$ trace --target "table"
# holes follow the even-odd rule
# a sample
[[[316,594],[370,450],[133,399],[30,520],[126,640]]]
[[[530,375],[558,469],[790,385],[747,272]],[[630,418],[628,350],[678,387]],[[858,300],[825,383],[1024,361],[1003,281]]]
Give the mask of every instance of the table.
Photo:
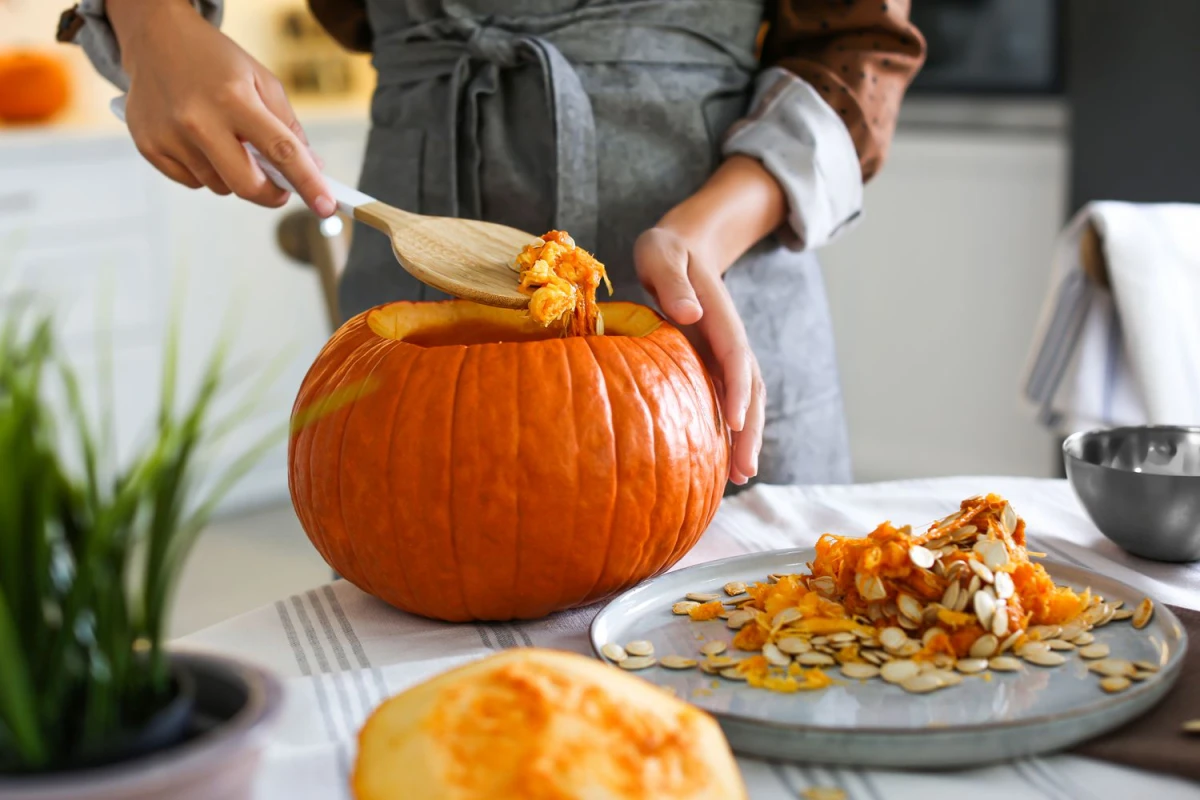
[[[438,673],[504,648],[526,646],[551,647],[589,653],[586,630],[599,605],[531,622],[450,625],[410,616],[370,597],[345,581],[335,581],[184,637],[176,643],[191,649],[208,649],[259,663],[280,673],[286,684],[285,708],[258,775],[257,800],[333,800],[347,797],[347,776],[353,764],[356,732],[370,711],[385,698]],[[1155,564],[1128,556],[1102,537],[1086,518],[1065,481],[984,476],[834,486],[756,487],[725,501],[710,529],[676,568],[748,552],[811,545],[824,531],[863,535],[882,520],[923,525],[953,510],[962,499],[991,491],[1007,497],[1029,526],[1031,548],[1119,579],[1167,603],[1200,609],[1200,565]],[[738,761],[753,800],[795,798],[808,786],[841,786],[851,800],[927,800],[940,797],[977,800],[1085,800],[1107,798],[1200,799],[1200,787],[1177,778],[1156,775],[1073,756],[1026,759],[999,767],[943,773],[910,773],[782,764],[741,757]]]

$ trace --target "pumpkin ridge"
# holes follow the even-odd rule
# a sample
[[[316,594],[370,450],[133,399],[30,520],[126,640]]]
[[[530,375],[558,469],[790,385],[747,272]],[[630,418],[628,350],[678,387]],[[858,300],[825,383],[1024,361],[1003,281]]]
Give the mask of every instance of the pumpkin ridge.
[[[355,365],[379,354],[361,382],[353,401],[349,403],[341,440],[338,450],[340,463],[345,455],[345,443],[348,432],[351,428],[350,422],[364,393],[369,385],[371,377],[392,351],[385,340],[381,345],[368,345],[367,351]],[[366,575],[370,572],[361,568],[355,544],[357,537],[352,534],[346,521],[345,511],[347,504],[344,497],[344,486],[341,469],[338,473],[338,512],[347,543],[347,548],[352,563],[365,591],[374,595],[375,591]]]
[[[459,411],[459,403],[461,382],[467,358],[473,352],[472,348],[463,347],[461,351],[461,356],[455,378],[450,419],[451,435],[447,437],[448,441],[448,464],[454,464],[454,437],[453,432]],[[460,563],[455,526],[454,479],[452,474],[448,480],[447,497],[449,524],[450,548],[456,573],[461,575]],[[457,587],[462,601],[463,607],[471,617],[476,617],[467,599],[467,595],[461,580],[454,582]]]
[[[674,363],[682,375],[687,376],[685,384],[693,402],[693,409],[697,419],[710,416],[704,413],[703,395],[693,379],[690,370],[684,368],[675,354],[657,337],[652,334],[648,339]],[[693,546],[714,516],[722,493],[718,490],[710,493],[708,497],[703,498],[703,511],[700,519],[708,521],[700,529],[688,547]],[[680,332],[680,336],[694,355],[699,361],[699,355]],[[719,410],[720,399],[713,395],[711,387],[705,387],[709,389],[709,395]],[[697,454],[693,451],[689,464],[694,466]],[[726,459],[725,470],[728,475],[728,460]],[[692,431],[689,426],[689,438]]]
[[[688,442],[688,474],[685,482],[687,487],[683,508],[683,513],[676,528],[674,541],[668,551],[667,558],[654,569],[653,575],[660,574],[664,567],[669,567],[673,562],[684,528],[690,516],[689,512],[692,500],[692,482],[694,471],[695,448],[690,425],[684,425],[684,432]],[[657,368],[667,384],[673,384],[672,377],[657,359],[653,356],[648,343],[639,342],[638,345]],[[682,409],[683,403],[682,398],[677,398],[677,402]],[[666,353],[662,348],[658,347],[659,352]],[[679,365],[673,359],[669,359],[674,364]]]
[[[410,378],[420,354],[419,352],[405,359],[403,375],[399,378],[400,384],[396,393],[396,401],[387,417],[389,427],[386,438],[385,485],[389,485],[393,474],[394,452],[394,438],[397,426],[396,419],[405,394],[412,382]],[[399,565],[399,574],[403,583],[403,592],[397,586],[397,594],[401,596],[403,601],[400,605],[407,606],[409,610],[415,610],[414,595],[411,582],[407,574],[406,559],[394,557],[395,537],[387,537],[393,548],[391,561]],[[394,532],[397,529],[394,504],[389,504],[388,519]]]
[[[563,404],[564,408],[575,408],[575,398],[573,372],[570,360],[570,356],[565,339],[557,340],[563,358],[567,380],[565,385],[566,399]],[[576,501],[572,506],[572,518],[569,528],[571,534],[566,551],[571,552],[578,537],[578,525],[579,505]],[[575,475],[573,483],[577,492],[585,491],[581,478],[581,459],[575,458]],[[574,421],[574,415],[567,415],[562,416],[571,421],[571,430],[575,451],[579,451],[580,447],[578,427]],[[562,581],[555,605],[561,607],[566,599],[566,583]]]
[[[655,500],[651,505],[647,519],[652,523],[659,505],[658,476],[658,471],[660,467],[657,450],[658,441],[657,420],[644,394],[636,372],[621,347],[614,347],[613,350],[629,372],[631,382],[636,392],[639,403],[644,407],[647,413],[651,435],[650,451],[653,455],[654,462],[652,469],[647,471],[653,478],[652,493]],[[639,544],[639,552],[637,563],[639,573],[643,572],[652,554],[646,552],[647,541],[644,537]]]
[[[616,467],[620,461],[620,452],[616,435],[614,431],[610,437],[613,459],[612,502],[609,507],[604,561],[601,569],[585,597],[593,598],[600,584],[608,573],[614,539],[613,528],[616,518],[616,507],[618,499],[619,471]],[[601,386],[598,393],[603,396],[608,414],[608,428],[612,431],[613,419],[613,407],[607,379],[590,337],[581,337],[581,341],[588,349],[593,361]]]
[[[374,348],[357,344],[347,358],[341,361],[338,369],[332,371],[329,381],[323,384],[324,391],[321,396],[330,396],[341,390],[346,379],[352,373],[352,367],[356,365],[365,357],[364,352]],[[342,536],[331,535],[324,523],[319,519],[315,521],[317,528],[322,531],[322,540],[325,550],[330,552],[347,550],[342,540],[345,534],[344,521]],[[312,469],[312,461],[319,449],[316,445],[316,433],[311,438],[311,443],[309,452],[310,470]],[[343,445],[347,426],[345,417],[342,421],[341,433],[338,444],[339,450]],[[343,565],[340,571],[348,577],[358,578],[357,570],[346,569]],[[341,519],[342,512],[340,501],[340,471],[337,475],[339,503],[338,514]],[[336,558],[331,559],[327,557],[327,562],[331,564],[341,560]],[[317,487],[313,487],[312,492],[314,496],[319,493]],[[351,411],[347,409],[347,419]],[[317,431],[323,432],[322,428]]]

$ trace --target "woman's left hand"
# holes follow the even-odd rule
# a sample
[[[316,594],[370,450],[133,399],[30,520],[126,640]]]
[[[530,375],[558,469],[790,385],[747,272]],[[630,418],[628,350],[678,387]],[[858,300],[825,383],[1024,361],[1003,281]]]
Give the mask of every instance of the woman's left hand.
[[[724,268],[719,255],[666,224],[646,230],[635,243],[634,257],[640,281],[670,320],[681,326],[704,359],[717,386],[723,413],[733,433],[733,446],[729,479],[740,486],[756,475],[765,417],[765,390],[757,361],[749,345],[744,324],[722,279]]]

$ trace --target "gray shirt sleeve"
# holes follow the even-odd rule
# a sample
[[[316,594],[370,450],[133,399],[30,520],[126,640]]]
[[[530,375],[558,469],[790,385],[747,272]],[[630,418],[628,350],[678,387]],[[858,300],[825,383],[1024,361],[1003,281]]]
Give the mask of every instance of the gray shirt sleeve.
[[[120,47],[107,16],[105,0],[81,0],[76,11],[85,22],[76,35],[75,42],[80,45],[96,70],[109,81],[123,91],[128,91],[129,85],[128,77],[122,67]],[[223,0],[190,0],[191,3],[206,20],[219,27],[223,17]]]
[[[863,203],[862,171],[855,146],[843,121],[809,84],[786,70],[777,67],[765,70],[758,79],[750,113],[729,129],[722,146],[723,155],[741,154],[758,159],[782,186],[788,201],[788,225],[781,233],[787,246],[795,250],[814,250],[839,238],[842,233],[853,228],[862,211]]]

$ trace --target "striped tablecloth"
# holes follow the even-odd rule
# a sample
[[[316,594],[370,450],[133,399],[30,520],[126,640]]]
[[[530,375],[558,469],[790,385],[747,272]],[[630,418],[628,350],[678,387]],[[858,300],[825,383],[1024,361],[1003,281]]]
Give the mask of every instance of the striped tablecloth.
[[[538,622],[450,625],[412,617],[371,598],[343,580],[271,604],[183,638],[177,644],[192,649],[209,649],[259,662],[283,675],[287,685],[286,707],[258,777],[258,800],[335,800],[348,797],[347,775],[355,757],[355,734],[370,711],[386,697],[459,664],[507,647],[542,646],[588,653],[586,629],[598,607],[569,611]],[[748,552],[811,545],[823,531],[862,535],[883,520],[921,525],[954,509],[961,499],[991,490],[1006,496],[1028,523],[1032,548],[1117,578],[1169,604],[1200,609],[1200,566],[1155,564],[1131,558],[1103,538],[1087,520],[1065,482],[1014,478],[955,478],[838,486],[758,487],[725,502],[710,529],[677,568]],[[839,786],[853,800],[930,800],[934,798],[1084,800],[1111,798],[1200,799],[1200,787],[1179,779],[1151,774],[1073,756],[1027,759],[998,767],[949,773],[910,773],[792,765],[742,758],[738,761],[754,800],[796,798],[809,786]]]

